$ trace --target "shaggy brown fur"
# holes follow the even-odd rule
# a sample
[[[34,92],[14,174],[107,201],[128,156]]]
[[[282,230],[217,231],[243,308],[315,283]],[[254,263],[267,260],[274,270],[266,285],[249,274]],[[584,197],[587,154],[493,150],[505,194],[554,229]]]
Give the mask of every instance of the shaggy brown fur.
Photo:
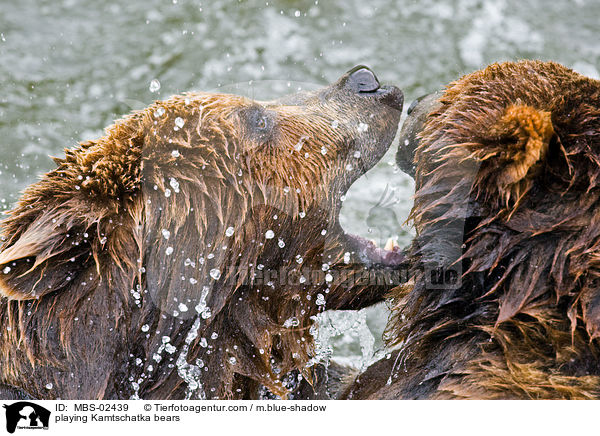
[[[554,63],[525,61],[490,65],[451,84],[438,101],[429,104],[429,113],[418,137],[416,153],[416,197],[411,215],[418,233],[410,249],[414,287],[397,289],[393,297],[396,306],[386,333],[390,346],[401,346],[399,351],[368,369],[346,395],[352,398],[403,399],[417,398],[544,399],[600,398],[600,93],[600,83]],[[440,267],[461,271],[463,280],[455,286],[432,287],[428,274]]]
[[[16,388],[42,399],[191,398],[255,398],[261,384],[280,397],[288,393],[281,380],[286,373],[297,368],[311,381],[311,370],[305,366],[313,354],[310,317],[325,309],[357,309],[379,301],[386,286],[352,286],[325,277],[324,264],[347,271],[361,271],[378,263],[392,266],[402,256],[378,250],[371,259],[359,239],[346,236],[338,224],[340,199],[352,182],[379,160],[395,134],[403,98],[397,87],[381,88],[365,69],[357,68],[323,90],[263,103],[232,95],[190,93],[159,102],[117,122],[106,130],[106,136],[66,151],[65,159],[55,159],[59,167],[28,188],[4,224],[0,268],[0,316],[0,379],[6,393]],[[355,74],[371,80],[366,91],[357,84]]]

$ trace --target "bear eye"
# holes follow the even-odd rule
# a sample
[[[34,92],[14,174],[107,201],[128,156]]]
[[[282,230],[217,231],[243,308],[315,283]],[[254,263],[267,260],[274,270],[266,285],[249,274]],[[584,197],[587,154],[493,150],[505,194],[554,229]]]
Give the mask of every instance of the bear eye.
[[[274,114],[261,106],[256,105],[245,109],[242,112],[242,117],[249,133],[255,136],[256,139],[263,141],[270,135],[274,125]]]
[[[268,125],[268,121],[266,117],[264,116],[260,116],[256,121],[255,127],[259,130],[263,131],[267,129]]]

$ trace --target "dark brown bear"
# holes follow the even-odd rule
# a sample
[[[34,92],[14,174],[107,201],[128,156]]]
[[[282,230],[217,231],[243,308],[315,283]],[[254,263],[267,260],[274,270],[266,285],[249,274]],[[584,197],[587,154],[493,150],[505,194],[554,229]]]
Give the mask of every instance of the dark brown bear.
[[[232,95],[191,93],[156,103],[117,122],[99,139],[82,143],[56,162],[58,167],[28,188],[3,225],[3,243],[0,255],[0,379],[2,396],[48,399],[98,399],[257,398],[262,384],[273,394],[284,398],[288,391],[281,381],[286,373],[297,369],[312,383],[310,368],[305,367],[313,355],[310,317],[325,309],[357,309],[380,301],[387,287],[378,280],[356,287],[340,273],[371,271],[378,276],[402,260],[400,253],[378,250],[343,232],[338,222],[341,198],[353,181],[378,161],[394,138],[402,105],[402,94],[396,87],[381,87],[371,70],[358,66],[332,85],[314,93],[304,93],[271,102],[259,102]]]
[[[409,250],[413,285],[394,290],[395,309],[386,333],[389,344],[400,348],[388,358],[371,366],[345,394],[351,398],[396,399],[579,399],[600,397],[600,109],[600,83],[552,62],[525,61],[495,64],[453,82],[439,98],[427,98],[415,108],[402,132],[400,158],[416,147],[416,195],[412,213],[417,235]],[[400,165],[411,168],[406,160]]]

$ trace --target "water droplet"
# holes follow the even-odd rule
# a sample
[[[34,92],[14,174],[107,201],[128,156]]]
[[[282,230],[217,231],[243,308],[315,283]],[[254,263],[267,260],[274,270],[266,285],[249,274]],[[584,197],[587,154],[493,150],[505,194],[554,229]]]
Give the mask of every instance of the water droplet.
[[[170,231],[168,229],[164,229],[163,228],[162,233],[163,238],[168,240],[170,237]]]
[[[155,93],[153,92],[157,92],[160,89],[161,85],[159,81],[160,80],[154,79],[150,82],[149,88],[150,92]]]
[[[355,151],[353,155],[354,158],[358,158],[357,159],[361,157],[361,152],[359,151]]]
[[[285,247],[285,243],[282,239],[278,239],[278,245],[280,248],[284,248]]]
[[[229,363],[233,365],[237,364],[235,363],[237,362],[235,357],[231,357],[229,360]]]
[[[366,132],[367,131],[369,126],[366,124],[361,122],[361,123],[358,124],[358,128],[357,128],[360,133]]]
[[[335,120],[334,119],[331,123],[331,127],[335,129],[339,126],[339,121]]]
[[[214,280],[218,280],[221,276],[221,273],[219,269],[215,268],[210,270],[210,275]]]
[[[141,331],[144,332],[148,332],[150,328],[148,324],[144,324],[141,328]]]
[[[322,155],[326,155],[327,153],[327,148],[324,146],[322,146],[321,149],[321,153]]]
[[[327,232],[326,228],[325,230],[324,228],[321,232],[321,235],[325,235]]]
[[[302,211],[302,212],[299,213],[299,217],[302,218],[304,218],[306,215],[306,213]]]
[[[181,156],[179,151],[177,150],[173,150],[171,153],[172,157],[177,158]]]
[[[184,303],[180,303],[178,307],[181,312],[186,312],[188,311],[188,307]]]
[[[172,254],[174,250],[173,247],[167,247],[166,251],[165,249],[165,254],[168,256]]]
[[[272,230],[268,230],[265,234],[265,238],[268,239],[273,239],[275,235],[273,231]]]
[[[288,328],[295,327],[299,325],[300,324],[299,320],[295,317],[290,317],[292,318],[289,318],[284,322],[283,327]]]
[[[9,266],[7,266],[3,269],[3,273],[6,274],[10,273],[11,269]]]
[[[317,294],[316,302],[315,300],[316,305],[321,306],[325,305],[326,303],[326,302],[325,298],[323,294],[319,293],[320,294]]]
[[[204,338],[201,338],[199,345],[204,348],[206,348],[208,346],[206,338],[202,337]]]
[[[301,13],[299,10],[296,10],[294,14],[295,17],[300,17]]]
[[[213,340],[216,340],[218,338],[218,334],[215,332],[213,332],[211,336],[212,341]]]
[[[329,264],[325,263],[323,264],[322,265],[322,271],[326,271],[329,270],[330,267]]]
[[[155,110],[154,115],[155,118],[159,118],[165,114],[165,109],[162,107],[160,107]]]
[[[234,228],[232,227],[228,227],[225,232],[225,234],[227,237],[231,237],[234,233]]]
[[[301,136],[301,137],[298,142],[294,145],[294,149],[299,152],[302,148],[306,140],[310,139],[309,138],[308,136]]]
[[[169,184],[173,189],[175,193],[179,193],[180,192],[179,187],[179,182],[174,178],[170,178]]]
[[[184,119],[180,117],[176,117],[175,120],[175,124],[178,128],[182,128],[184,126],[185,122],[185,120]]]
[[[343,261],[346,265],[347,264],[350,262],[350,252],[345,252],[343,257]]]
[[[299,282],[301,283],[305,283],[306,281],[306,277],[302,275],[301,277],[300,275]]]
[[[347,164],[345,168],[347,171],[351,171],[353,168],[352,164]]]
[[[53,389],[53,384],[51,383],[49,383],[45,385],[45,388],[49,390]]]
[[[333,281],[333,276],[329,273],[327,273],[325,277],[326,282],[330,283],[331,282]]]
[[[295,257],[297,263],[300,264],[303,262],[303,257],[301,255],[297,255],[296,258]]]

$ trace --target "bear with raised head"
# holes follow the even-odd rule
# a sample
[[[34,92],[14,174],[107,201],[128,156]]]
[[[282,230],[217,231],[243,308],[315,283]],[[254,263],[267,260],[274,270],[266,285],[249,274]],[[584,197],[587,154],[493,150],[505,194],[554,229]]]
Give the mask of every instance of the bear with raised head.
[[[342,231],[338,219],[342,198],[352,183],[383,156],[396,132],[403,101],[399,88],[381,86],[371,70],[357,66],[329,87],[264,103],[233,95],[190,93],[158,102],[113,124],[102,138],[85,142],[56,159],[57,167],[28,188],[3,224],[0,257],[0,392],[8,396],[47,399],[109,399],[258,398],[263,385],[271,394],[286,398],[285,374],[298,370],[309,383],[315,383],[309,363],[313,357],[312,316],[325,309],[360,309],[381,300],[389,287],[379,279],[363,283],[343,279],[352,273],[380,275],[395,269],[404,257],[396,250],[384,251]]]

